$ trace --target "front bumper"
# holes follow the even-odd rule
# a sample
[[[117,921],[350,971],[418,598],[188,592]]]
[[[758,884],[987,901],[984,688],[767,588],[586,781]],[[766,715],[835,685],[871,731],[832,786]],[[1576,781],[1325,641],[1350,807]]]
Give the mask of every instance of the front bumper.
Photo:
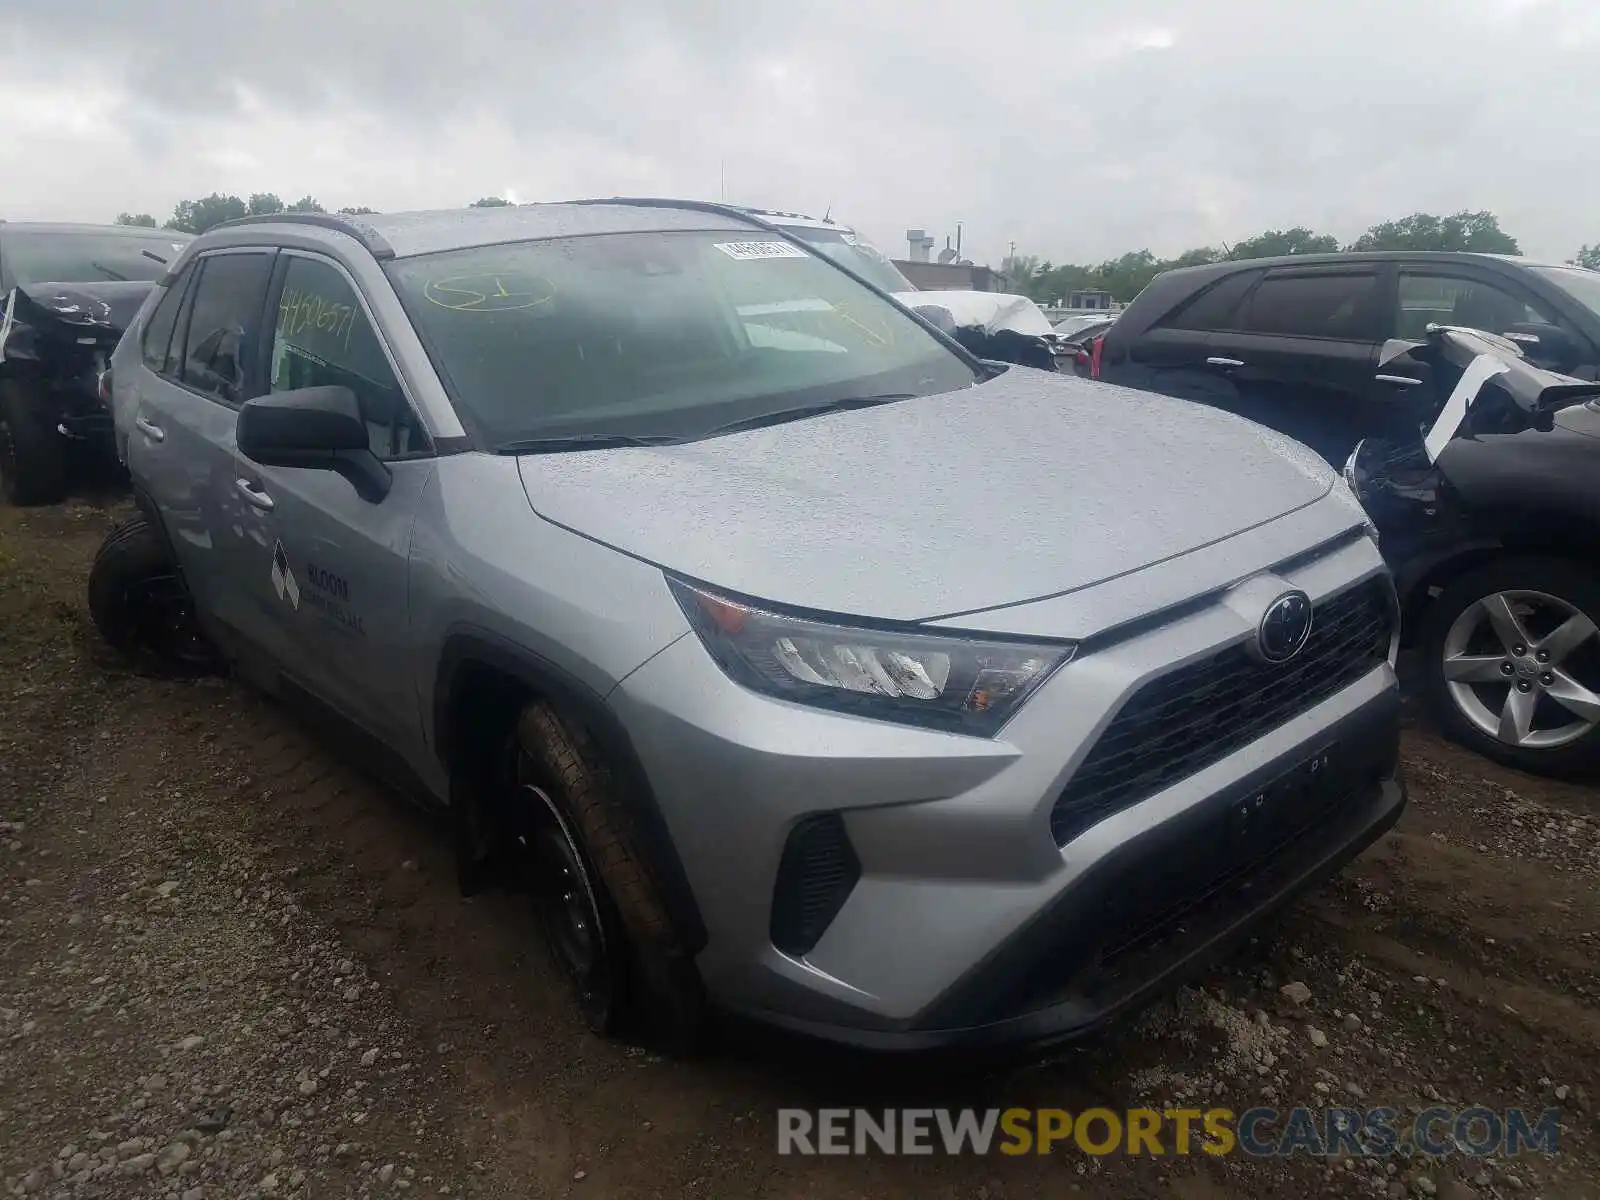
[[[1126,1012],[1218,960],[1294,897],[1330,878],[1397,823],[1407,800],[1398,772],[1398,696],[1391,695],[1172,820],[1129,841],[1099,863],[1032,924],[1002,945],[923,1017],[895,1028],[862,1028],[764,1013],[766,1020],[791,1030],[879,1052],[1052,1046],[1092,1035]],[[1339,769],[1351,787],[1331,789],[1316,798],[1326,804],[1304,824],[1293,823],[1263,842],[1242,835],[1240,813],[1257,796],[1326,747],[1344,757]]]
[[[1052,810],[1115,716],[1146,685],[1208,660],[1253,634],[1255,616],[1222,602],[1193,606],[1082,655],[1043,686],[997,739],[970,738],[843,716],[756,696],[727,681],[692,634],[677,641],[627,678],[610,698],[637,751],[705,922],[708,939],[696,962],[711,997],[725,1007],[781,1026],[860,1046],[894,1049],[1063,1040],[1090,1031],[1208,958],[1298,891],[1336,870],[1398,820],[1405,795],[1397,780],[1399,703],[1391,656],[1242,745],[1083,828],[1053,835]],[[796,831],[826,813],[849,850],[824,866],[855,874],[816,937],[782,951],[783,875]],[[1371,541],[1360,539],[1280,570],[1278,577],[1320,601],[1381,577],[1383,566]]]

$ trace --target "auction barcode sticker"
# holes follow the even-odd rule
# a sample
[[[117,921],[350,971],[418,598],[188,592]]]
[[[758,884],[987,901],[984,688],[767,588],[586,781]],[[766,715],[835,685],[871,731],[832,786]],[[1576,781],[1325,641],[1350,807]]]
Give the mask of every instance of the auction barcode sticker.
[[[714,243],[715,247],[731,258],[738,260],[747,260],[789,258],[807,258],[807,253],[799,247],[785,241],[742,241],[744,242]]]

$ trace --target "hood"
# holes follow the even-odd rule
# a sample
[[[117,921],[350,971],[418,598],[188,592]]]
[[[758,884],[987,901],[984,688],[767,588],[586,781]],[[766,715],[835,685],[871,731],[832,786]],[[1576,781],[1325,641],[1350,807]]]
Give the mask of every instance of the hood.
[[[6,295],[0,313],[0,360],[41,360],[59,353],[59,343],[106,348],[115,344],[132,321],[155,284],[147,281],[107,282],[59,284],[49,283],[19,285]]]
[[[895,299],[910,308],[936,307],[944,309],[950,316],[953,327],[975,327],[990,335],[1003,330],[1034,336],[1050,335],[1053,331],[1048,319],[1034,301],[1026,296],[966,290],[920,291],[894,293]]]
[[[745,596],[828,612],[906,621],[961,614],[1078,589],[1160,562],[1275,519],[1324,496],[1336,479],[1331,469],[1307,449],[1257,425],[1201,405],[1056,374],[1013,368],[993,380],[956,392],[808,419],[682,445],[526,456],[518,464],[529,503],[541,517],[668,569]]]
[[[23,285],[17,288],[19,300],[16,318],[34,323],[40,318],[89,333],[110,332],[120,336],[130,323],[155,284],[149,281],[108,282],[46,283]]]

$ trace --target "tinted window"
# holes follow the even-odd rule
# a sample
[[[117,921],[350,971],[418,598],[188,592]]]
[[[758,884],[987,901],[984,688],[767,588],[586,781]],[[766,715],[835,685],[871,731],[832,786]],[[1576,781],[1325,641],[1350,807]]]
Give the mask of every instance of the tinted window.
[[[1530,267],[1533,271],[1554,283],[1597,316],[1600,316],[1600,272],[1574,267]]]
[[[483,247],[398,260],[389,269],[423,339],[458,403],[492,443],[589,433],[698,437],[720,424],[834,400],[889,394],[923,396],[973,385],[975,371],[892,301],[885,300],[798,246],[743,230],[603,235]]]
[[[151,370],[161,372],[166,370],[169,349],[179,310],[194,270],[192,266],[185,269],[181,276],[167,287],[145,326],[141,343],[144,361]]]
[[[259,324],[271,259],[269,255],[257,253],[215,255],[204,260],[195,292],[187,333],[183,378],[185,384],[233,406],[242,403]]]
[[[1233,328],[1259,333],[1347,340],[1376,340],[1378,289],[1376,274],[1316,274],[1269,276],[1254,290],[1241,312],[1231,324]]]
[[[1214,283],[1180,307],[1172,316],[1160,323],[1165,327],[1196,330],[1211,330],[1228,328],[1230,319],[1260,272],[1241,271]]]
[[[330,263],[296,256],[290,258],[279,299],[272,350],[270,387],[275,392],[334,384],[353,390],[368,426],[372,452],[384,460],[425,449],[425,440],[358,297],[347,278]]]
[[[20,285],[43,282],[148,281],[159,279],[188,240],[187,235],[154,231],[137,235],[95,230],[33,231],[17,230],[8,232],[5,240],[6,272]]]
[[[183,290],[180,306],[177,310],[175,326],[166,353],[165,363],[159,372],[173,379],[181,379],[184,359],[184,347],[194,306],[195,295],[197,290],[193,283],[193,277],[199,273],[199,264],[193,264],[186,273],[190,276],[189,284]]]
[[[1461,325],[1501,334],[1513,325],[1530,323],[1555,324],[1554,320],[1539,309],[1500,287],[1473,278],[1443,274],[1402,271],[1399,282],[1399,303],[1396,326],[1392,336],[1414,339],[1424,338],[1429,323]]]

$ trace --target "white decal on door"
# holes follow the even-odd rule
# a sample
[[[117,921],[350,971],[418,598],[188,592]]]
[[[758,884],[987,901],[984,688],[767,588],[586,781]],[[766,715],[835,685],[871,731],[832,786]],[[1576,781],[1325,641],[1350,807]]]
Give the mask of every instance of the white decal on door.
[[[280,599],[286,599],[294,609],[298,611],[300,600],[300,592],[281,541],[275,541],[272,558],[271,577],[275,589]]]

